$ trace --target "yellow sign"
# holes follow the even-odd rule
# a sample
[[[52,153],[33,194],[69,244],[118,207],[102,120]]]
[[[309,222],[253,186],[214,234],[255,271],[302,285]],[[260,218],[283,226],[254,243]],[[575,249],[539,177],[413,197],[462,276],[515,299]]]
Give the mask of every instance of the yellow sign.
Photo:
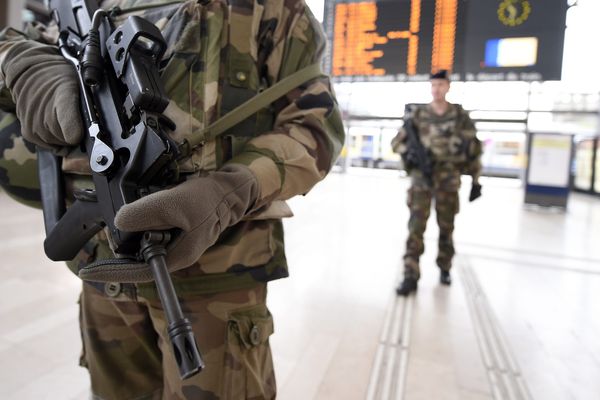
[[[528,19],[531,13],[531,3],[527,0],[503,0],[500,4],[497,11],[498,19],[505,25],[512,27],[520,25]]]

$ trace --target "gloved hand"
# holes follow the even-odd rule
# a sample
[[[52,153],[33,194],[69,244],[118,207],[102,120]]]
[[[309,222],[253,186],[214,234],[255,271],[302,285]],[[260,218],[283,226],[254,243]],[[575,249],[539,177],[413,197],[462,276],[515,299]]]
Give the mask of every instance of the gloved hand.
[[[57,150],[67,146],[80,144],[83,133],[83,125],[79,105],[79,90],[76,75],[74,69],[60,54],[56,47],[42,44],[31,40],[22,40],[13,45],[7,53],[1,65],[7,87],[10,89],[16,106],[16,114],[21,123],[23,137],[30,142],[43,147]]]
[[[172,188],[154,193],[122,207],[115,217],[115,224],[118,229],[129,232],[156,230],[180,229],[181,233],[168,245],[166,261],[170,272],[187,267],[197,261],[207,248],[214,244],[223,230],[239,221],[253,208],[259,194],[259,188],[255,176],[247,167],[237,164],[226,165],[220,170],[203,177],[192,178]],[[153,280],[149,268],[133,264],[129,266],[117,266],[113,265],[89,267],[83,269],[78,273],[82,279],[94,281],[125,282],[141,282]]]
[[[482,187],[481,185],[477,183],[473,183],[471,189],[469,197],[469,202],[472,202],[481,196],[482,192]]]

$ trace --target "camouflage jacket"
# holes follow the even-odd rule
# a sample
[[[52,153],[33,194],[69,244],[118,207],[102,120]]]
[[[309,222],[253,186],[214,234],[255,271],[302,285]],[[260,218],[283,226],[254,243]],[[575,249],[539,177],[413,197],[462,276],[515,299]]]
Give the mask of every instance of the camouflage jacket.
[[[413,119],[420,140],[431,158],[433,163],[433,186],[446,191],[456,191],[460,186],[460,174],[471,175],[476,183],[481,172],[481,160],[482,149],[481,142],[477,139],[475,127],[467,112],[458,104],[451,104],[446,112],[441,116],[436,114],[429,104],[410,107],[404,119]],[[407,133],[402,127],[391,142],[394,152],[401,154],[407,151]],[[424,184],[424,179],[419,170],[409,170],[414,185]]]
[[[282,218],[293,215],[284,201],[298,194],[305,194],[328,173],[342,147],[344,132],[332,88],[327,78],[319,78],[302,85],[274,103],[270,109],[262,111],[216,139],[204,142],[180,168],[188,173],[200,173],[217,169],[225,163],[239,163],[247,166],[256,174],[260,187],[260,210],[224,232],[218,242],[193,265],[174,274],[174,281],[179,290],[201,293],[234,289],[287,276],[288,272],[284,252]],[[172,135],[176,140],[197,134],[199,130],[256,93],[304,67],[319,61],[327,44],[319,24],[303,1],[255,0],[210,0],[202,3],[190,0],[144,11],[142,15],[160,28],[169,46],[163,59],[161,75],[171,102],[164,113],[178,124]],[[76,186],[89,185],[87,161],[75,156],[65,158],[63,168],[70,178],[67,183]],[[82,252],[77,262],[80,266],[95,259],[113,256],[100,234],[95,245]],[[108,0],[102,3],[103,8],[118,6],[124,9],[154,2],[144,0]],[[21,35],[8,32],[0,41],[0,62],[14,40],[23,40]],[[10,108],[0,72],[0,97],[4,110]],[[11,158],[5,149],[3,158]]]

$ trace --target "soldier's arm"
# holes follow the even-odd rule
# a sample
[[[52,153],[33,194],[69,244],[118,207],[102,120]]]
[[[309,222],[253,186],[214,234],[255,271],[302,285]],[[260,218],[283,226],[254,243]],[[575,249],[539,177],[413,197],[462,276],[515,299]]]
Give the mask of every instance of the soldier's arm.
[[[329,79],[320,77],[309,82],[292,91],[274,105],[277,111],[274,130],[249,141],[243,152],[229,162],[247,165],[258,179],[260,190],[258,205],[266,204],[274,200],[284,200],[299,194],[307,193],[315,184],[326,176],[338,156],[344,141],[344,132],[341,118]],[[269,80],[273,83],[290,75],[306,66],[319,62],[325,49],[326,41],[319,24],[301,0],[296,2],[286,2],[288,9],[281,13],[274,34],[274,48],[266,60]]]
[[[407,144],[408,134],[405,128],[404,128],[409,121],[413,121],[417,118],[418,114],[418,107],[413,105],[414,106],[406,106],[405,113],[403,118],[404,124],[398,131],[396,136],[392,139],[391,144],[392,148],[395,153],[402,154],[406,153],[408,146]]]
[[[481,160],[482,150],[482,145],[476,134],[476,128],[468,113],[461,109],[463,114],[462,123],[462,130],[464,137],[469,138],[469,144],[467,150],[467,164],[466,168],[467,174],[472,176],[473,180],[473,183],[478,183],[482,168]]]
[[[392,140],[391,143],[392,149],[395,153],[400,154],[401,154],[405,153],[407,149],[406,142],[407,133],[403,126],[398,131],[396,135]]]

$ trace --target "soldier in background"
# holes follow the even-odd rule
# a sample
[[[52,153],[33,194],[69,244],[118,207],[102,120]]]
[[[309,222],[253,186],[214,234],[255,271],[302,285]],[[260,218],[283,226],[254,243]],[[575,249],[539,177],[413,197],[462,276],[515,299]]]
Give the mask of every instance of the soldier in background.
[[[84,280],[80,316],[83,347],[80,363],[89,370],[94,399],[274,399],[276,388],[268,337],[273,333],[272,317],[266,306],[267,282],[288,276],[281,219],[292,215],[284,200],[307,192],[327,175],[344,142],[343,126],[328,77],[311,79],[220,137],[208,141],[178,166],[187,179],[177,186],[154,193],[121,208],[115,220],[117,228],[127,232],[178,228],[181,233],[169,246],[167,261],[182,309],[192,324],[206,367],[201,373],[181,382],[166,334],[166,319],[153,284],[129,270],[124,280],[121,269],[82,268],[97,260],[114,258],[105,233],[99,233],[68,266]],[[249,2],[237,0],[188,1],[154,0],[107,0],[99,2],[106,8],[134,9],[160,28],[168,44],[161,73],[170,102],[165,114],[178,125],[171,135],[177,142],[194,135],[248,98],[309,65],[319,63],[325,48],[325,38],[320,26],[302,0]],[[35,154],[30,142],[62,154],[66,190],[92,188],[88,160],[77,151],[83,132],[78,100],[79,92],[73,68],[59,54],[51,28],[38,27],[39,35],[7,30],[0,35],[0,109],[16,114],[21,124],[21,133],[13,116],[6,117],[0,127],[0,182],[12,196],[30,205],[40,204],[35,178]]]
[[[412,183],[408,191],[407,203],[410,210],[409,231],[404,258],[404,278],[396,290],[397,294],[405,296],[417,290],[417,283],[420,276],[419,260],[424,251],[423,237],[430,212],[432,199],[434,201],[439,231],[438,254],[436,261],[440,271],[440,284],[451,285],[450,271],[455,250],[453,244],[454,219],[459,210],[459,191],[461,174],[472,175],[472,187],[469,200],[473,201],[481,195],[481,187],[479,180],[481,169],[480,157],[482,152],[481,143],[477,138],[474,125],[467,113],[460,105],[450,103],[445,100],[450,87],[450,82],[447,71],[443,70],[430,76],[433,101],[426,105],[418,105],[411,108],[405,115],[405,124],[392,141],[392,149],[401,155]],[[415,163],[417,146],[424,150],[431,170],[426,172]],[[419,142],[409,142],[407,128],[409,122],[413,128]]]

